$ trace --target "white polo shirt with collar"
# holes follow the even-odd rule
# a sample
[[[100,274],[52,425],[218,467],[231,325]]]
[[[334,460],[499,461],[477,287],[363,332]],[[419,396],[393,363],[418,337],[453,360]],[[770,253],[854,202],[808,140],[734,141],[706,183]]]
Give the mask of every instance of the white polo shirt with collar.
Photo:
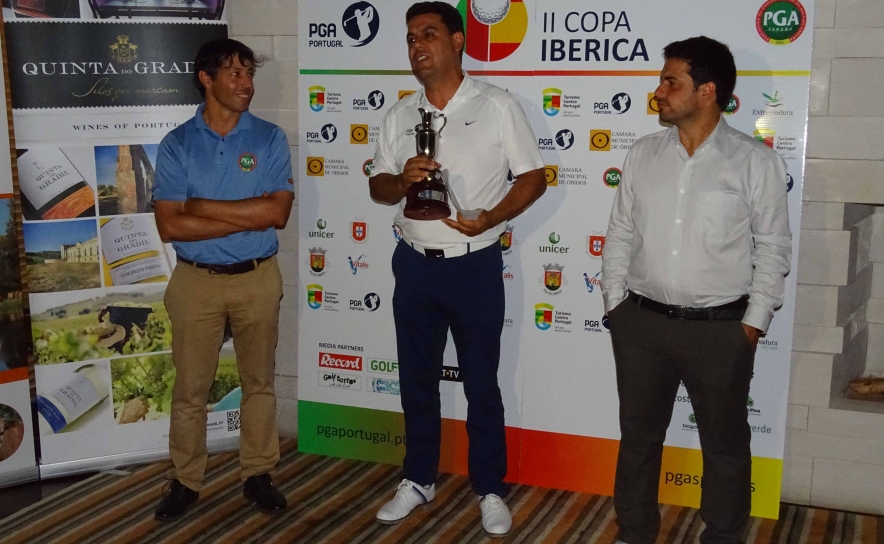
[[[415,128],[421,121],[418,108],[442,113],[447,120],[443,129],[441,119],[433,127],[441,130],[439,151],[435,160],[448,172],[450,184],[464,209],[493,209],[507,193],[507,178],[510,170],[515,177],[544,166],[533,131],[521,106],[508,92],[498,87],[474,80],[466,74],[460,87],[444,109],[440,110],[428,102],[423,90],[402,99],[387,113],[382,124],[373,163],[373,175],[384,173],[396,175],[402,172],[407,161],[416,155]],[[443,249],[466,243],[486,242],[497,239],[507,226],[504,222],[475,237],[469,237],[449,227],[440,221],[414,221],[403,216],[406,199],[402,198],[395,223],[402,230],[405,240],[428,248]],[[456,218],[456,211],[452,205],[452,218]]]

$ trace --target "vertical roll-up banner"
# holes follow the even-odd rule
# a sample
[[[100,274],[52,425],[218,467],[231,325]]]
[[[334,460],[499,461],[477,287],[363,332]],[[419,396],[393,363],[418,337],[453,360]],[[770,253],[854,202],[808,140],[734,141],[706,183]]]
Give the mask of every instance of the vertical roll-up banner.
[[[4,10],[16,150],[23,215],[23,235],[27,266],[36,384],[36,422],[40,443],[42,476],[50,476],[167,457],[171,391],[176,375],[171,353],[171,325],[162,299],[176,260],[171,247],[160,240],[152,210],[151,193],[159,141],[170,131],[192,117],[202,99],[193,84],[194,55],[205,41],[228,36],[223,0],[142,3],[99,0],[76,2],[13,2]],[[239,378],[232,349],[224,346],[209,403],[208,436],[212,449],[236,446],[239,432]]]
[[[21,274],[21,234],[15,198],[12,154],[13,147],[11,119],[9,115],[8,82],[5,70],[0,70],[0,100],[4,104],[0,111],[0,126],[4,127],[5,138],[0,138],[0,487],[35,479],[38,475],[35,451],[28,368],[28,347],[30,343],[29,332],[23,300],[23,284]],[[0,31],[0,43],[5,57],[6,44]]]
[[[611,0],[452,0],[466,20],[465,69],[474,77],[508,90],[520,103],[531,121],[546,164],[548,191],[528,211],[510,223],[501,240],[507,297],[499,382],[505,400],[510,481],[611,496],[619,441],[618,408],[614,363],[599,282],[606,227],[626,154],[637,138],[661,130],[653,98],[663,64],[662,47],[673,41],[704,34],[730,45],[739,70],[736,90],[726,113],[726,122],[776,150],[789,166],[787,185],[793,245],[792,270],[797,267],[814,6],[807,0],[691,1]],[[391,299],[394,283],[389,261],[400,234],[392,223],[396,209],[371,202],[366,185],[382,118],[397,100],[419,88],[407,61],[405,13],[411,0],[373,1],[332,0],[299,4],[300,248],[299,438],[302,451],[394,463],[402,462],[404,444]],[[777,517],[780,496],[796,277],[788,276],[785,303],[758,349],[748,407],[752,431],[754,516]],[[681,387],[666,440],[659,499],[662,503],[699,506],[702,470],[699,440],[689,397]],[[443,425],[442,470],[466,473],[466,408],[453,343],[448,343],[441,386]]]

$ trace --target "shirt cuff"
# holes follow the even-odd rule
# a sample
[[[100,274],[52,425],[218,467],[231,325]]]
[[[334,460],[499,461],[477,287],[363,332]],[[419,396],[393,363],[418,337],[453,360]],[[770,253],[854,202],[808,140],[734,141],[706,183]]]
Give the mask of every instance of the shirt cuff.
[[[753,327],[763,332],[766,332],[773,317],[773,312],[769,311],[766,307],[756,304],[750,303],[741,322]]]
[[[626,297],[626,292],[624,291],[614,293],[610,293],[604,297],[605,303],[605,311],[607,315],[622,302]]]

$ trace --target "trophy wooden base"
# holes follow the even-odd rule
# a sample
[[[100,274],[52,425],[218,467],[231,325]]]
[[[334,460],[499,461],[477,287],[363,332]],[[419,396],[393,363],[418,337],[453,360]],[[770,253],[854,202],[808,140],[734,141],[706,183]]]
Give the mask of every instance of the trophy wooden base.
[[[406,205],[403,214],[406,218],[421,221],[427,221],[438,220],[450,217],[451,211],[448,202],[448,195],[442,182],[429,182],[423,181],[412,185],[407,195]]]

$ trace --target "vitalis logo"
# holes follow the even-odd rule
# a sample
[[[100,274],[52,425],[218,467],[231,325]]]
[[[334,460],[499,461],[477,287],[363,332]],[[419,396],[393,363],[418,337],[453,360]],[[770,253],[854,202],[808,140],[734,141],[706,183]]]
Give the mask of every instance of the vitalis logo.
[[[51,25],[38,25],[12,22],[6,25],[9,67],[13,108],[51,108],[74,107],[177,105],[199,104],[202,100],[192,83],[195,54],[203,42],[226,36],[226,26],[186,24],[178,25],[146,25],[135,23],[56,22]]]
[[[354,261],[354,257],[348,256],[348,261],[353,275],[356,275],[358,271],[368,269],[370,265],[364,260],[366,255],[359,255]],[[311,251],[311,258],[312,256],[312,249]]]
[[[374,6],[367,2],[358,2],[349,6],[343,13],[340,27],[349,39],[348,45],[352,47],[361,47],[368,44],[377,36],[380,26],[380,15]],[[344,48],[344,42],[339,38],[337,25],[332,22],[318,23],[314,22],[308,24],[308,48]]]
[[[584,273],[584,277],[587,290],[590,294],[598,290],[600,291],[601,284],[600,283],[600,278],[601,270],[594,275],[594,276],[590,278],[587,273]]]

